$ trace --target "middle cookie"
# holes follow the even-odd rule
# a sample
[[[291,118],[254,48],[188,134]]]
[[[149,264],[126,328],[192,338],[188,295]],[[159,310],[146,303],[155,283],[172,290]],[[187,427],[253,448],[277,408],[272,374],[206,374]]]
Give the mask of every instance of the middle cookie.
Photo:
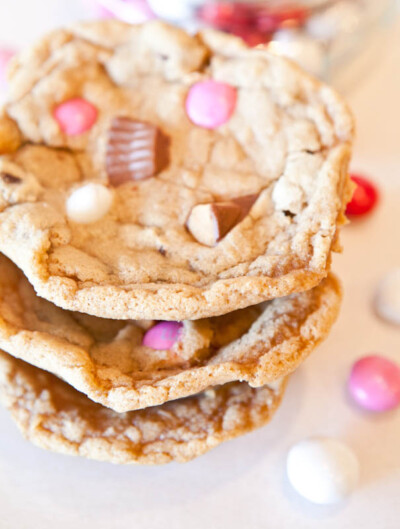
[[[0,347],[10,354],[60,377],[93,400],[119,412],[128,411],[161,404],[167,401],[195,394],[211,386],[238,380],[246,381],[255,388],[290,374],[328,333],[337,315],[341,297],[340,285],[332,274],[312,290],[267,302],[218,317],[201,320],[184,322],[124,321],[108,320],[64,310],[37,296],[24,275],[6,257],[0,256]]]

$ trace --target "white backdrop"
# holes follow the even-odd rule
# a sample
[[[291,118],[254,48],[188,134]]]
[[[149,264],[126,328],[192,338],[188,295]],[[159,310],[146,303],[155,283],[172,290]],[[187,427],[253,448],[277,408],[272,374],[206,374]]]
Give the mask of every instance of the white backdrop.
[[[371,300],[375,284],[384,272],[400,262],[400,101],[400,24],[387,54],[371,74],[350,93],[350,101],[358,121],[358,132],[353,169],[369,173],[381,186],[382,198],[378,211],[370,218],[345,228],[343,239],[346,253],[335,258],[334,267],[343,278],[346,293],[341,316],[330,337],[293,377],[283,404],[270,426],[220,447],[198,460],[183,466],[173,465],[161,468],[119,467],[47,453],[32,446],[21,438],[5,411],[0,409],[0,529],[72,529],[107,529],[118,527],[197,529],[224,527],[254,529],[355,529],[398,529],[400,525],[400,503],[398,499],[400,483],[400,410],[380,415],[370,415],[357,409],[346,397],[345,384],[352,362],[360,356],[373,351],[382,353],[400,362],[400,330],[376,319],[371,310]],[[286,453],[291,444],[308,435],[331,435],[348,442],[359,456],[362,468],[362,484],[350,500],[335,507],[316,507],[300,499],[288,486],[284,470]],[[81,15],[79,0],[0,0],[0,41],[18,44],[26,43],[50,27],[70,21]]]

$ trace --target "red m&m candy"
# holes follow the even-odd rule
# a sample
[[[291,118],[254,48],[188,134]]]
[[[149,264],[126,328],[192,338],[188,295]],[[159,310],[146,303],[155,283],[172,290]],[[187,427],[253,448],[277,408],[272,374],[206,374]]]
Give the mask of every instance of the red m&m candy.
[[[244,27],[231,27],[231,33],[236,36],[240,37],[249,47],[255,47],[261,44],[266,44],[270,39],[268,35],[264,32],[258,31],[257,29]]]
[[[232,28],[242,27],[242,28],[251,26],[253,21],[253,6],[240,3],[222,2],[217,3],[208,3],[201,7],[198,12],[198,16],[201,21],[211,25],[216,28],[231,32]]]
[[[305,23],[309,15],[309,10],[303,7],[288,4],[277,7],[269,7],[268,4],[264,7],[259,7],[257,14],[257,20],[256,24],[259,30],[267,32],[272,32],[276,31],[282,27],[285,26],[297,27]]]
[[[356,174],[353,174],[349,176],[356,185],[356,189],[355,189],[351,200],[348,204],[346,210],[346,214],[350,216],[360,216],[369,213],[375,206],[379,197],[376,187],[366,178]]]

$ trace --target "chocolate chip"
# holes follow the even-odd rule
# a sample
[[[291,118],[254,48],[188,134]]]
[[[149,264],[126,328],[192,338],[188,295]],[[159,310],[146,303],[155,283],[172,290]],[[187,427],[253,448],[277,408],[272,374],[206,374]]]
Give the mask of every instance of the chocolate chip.
[[[2,172],[1,174],[0,172],[0,176],[5,183],[10,184],[18,184],[23,180],[19,177],[17,177],[9,173]]]
[[[162,247],[158,248],[158,252],[163,256],[167,255],[166,254],[166,249],[165,251],[164,247],[160,246]]]
[[[125,117],[116,117],[112,122],[109,134],[106,155],[106,168],[110,183],[115,186],[131,181],[142,180],[156,175],[168,167],[169,163],[170,139],[157,127],[149,123],[135,120]]]
[[[291,218],[295,217],[295,214],[288,210],[283,210],[284,215]]]

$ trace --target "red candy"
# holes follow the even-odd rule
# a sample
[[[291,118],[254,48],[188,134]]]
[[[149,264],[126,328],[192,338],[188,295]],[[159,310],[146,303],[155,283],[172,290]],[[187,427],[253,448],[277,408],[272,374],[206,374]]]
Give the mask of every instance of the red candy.
[[[351,179],[357,186],[354,192],[351,200],[347,206],[346,214],[350,216],[360,216],[369,213],[376,205],[378,198],[378,191],[370,181],[360,175],[352,174]]]
[[[286,3],[278,7],[274,6],[262,5],[258,2],[250,3],[240,3],[221,2],[208,4],[199,9],[198,16],[202,21],[215,27],[242,37],[245,41],[251,45],[259,44],[267,41],[270,34],[284,26],[290,25],[297,26],[304,24],[309,15],[309,10],[300,6]]]
[[[181,333],[183,324],[180,322],[166,321],[168,322],[160,322],[146,332],[142,341],[142,345],[157,350],[167,350],[171,348],[179,338]]]
[[[198,12],[198,17],[204,22],[211,25],[216,28],[227,31],[231,31],[232,28],[249,27],[253,21],[253,13],[252,6],[238,3],[222,2],[223,3],[208,4],[204,5]]]
[[[270,40],[268,36],[263,32],[258,31],[255,29],[238,27],[240,28],[235,27],[231,29],[231,33],[236,36],[242,38],[247,45],[251,47],[257,46],[261,44],[266,44]]]
[[[94,124],[96,122],[98,113],[96,107],[86,100],[82,98],[72,98],[62,103],[55,108],[54,113],[54,117],[58,123],[62,132],[69,136],[79,135],[89,130]]]
[[[262,7],[257,11],[256,24],[258,29],[270,33],[274,32],[284,26],[300,26],[305,23],[309,15],[309,11],[305,8],[299,6],[286,4],[278,8]]]
[[[225,3],[219,3],[215,4],[207,4],[200,9],[198,15],[201,20],[206,23],[211,25],[216,28],[223,30],[240,37],[251,47],[268,42],[269,38],[267,34],[256,27],[257,23],[256,16],[255,7],[252,5]]]

